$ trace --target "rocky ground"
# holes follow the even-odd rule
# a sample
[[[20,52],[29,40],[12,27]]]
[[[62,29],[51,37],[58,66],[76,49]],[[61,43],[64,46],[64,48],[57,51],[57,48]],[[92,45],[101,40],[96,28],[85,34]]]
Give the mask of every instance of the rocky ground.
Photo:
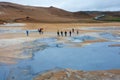
[[[67,69],[63,70],[57,71],[50,71],[46,73],[40,75],[33,79],[36,80],[120,80],[120,70],[105,71],[87,71],[89,72],[85,71],[79,71]]]

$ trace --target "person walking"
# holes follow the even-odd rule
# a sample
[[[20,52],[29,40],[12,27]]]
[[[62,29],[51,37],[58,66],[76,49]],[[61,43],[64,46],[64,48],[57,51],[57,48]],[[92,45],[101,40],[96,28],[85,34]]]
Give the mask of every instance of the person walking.
[[[61,31],[61,35],[63,38],[63,31]]]
[[[40,27],[42,35],[44,31],[43,30],[45,29],[41,28]]]
[[[67,31],[63,32],[65,33],[65,38],[67,35]]]
[[[41,34],[41,29],[38,29],[39,34]]]
[[[29,36],[29,32],[30,31],[26,30],[26,35]]]
[[[57,35],[59,38],[60,34],[59,29],[57,32]]]
[[[77,30],[77,36],[79,34],[79,30]]]
[[[72,33],[70,30],[69,32],[70,38]]]
[[[74,28],[72,28],[72,32],[74,33]]]

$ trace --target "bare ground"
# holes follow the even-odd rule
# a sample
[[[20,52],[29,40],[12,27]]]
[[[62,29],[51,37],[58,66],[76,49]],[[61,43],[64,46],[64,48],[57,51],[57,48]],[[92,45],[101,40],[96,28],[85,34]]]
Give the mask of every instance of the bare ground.
[[[10,26],[8,27],[0,26],[0,29],[7,29],[12,30],[16,29],[21,30],[35,30],[37,31],[37,29],[42,27],[43,29],[44,27],[44,32],[46,32],[42,35],[41,36],[38,32],[30,32],[28,38],[25,33],[26,32],[22,33],[4,33],[0,34],[0,62],[7,63],[13,63],[17,62],[14,60],[17,59],[28,58],[32,56],[32,55],[27,56],[21,55],[21,49],[24,47],[21,45],[23,42],[27,42],[31,41],[41,38],[57,37],[59,40],[59,41],[63,41],[67,43],[72,43],[68,41],[67,42],[66,37],[60,37],[58,38],[56,32],[58,31],[56,30],[63,31],[70,31],[73,27],[75,30],[79,29],[80,33],[79,35],[85,34],[88,33],[88,34],[94,32],[101,32],[103,31],[93,30],[82,30],[82,28],[97,27],[103,27],[116,26],[120,27],[120,23],[26,23],[26,25],[25,26],[17,27],[18,26],[14,27]],[[92,43],[97,42],[103,42],[107,40],[101,39],[98,40],[88,41],[86,41],[81,44],[76,45],[73,47],[81,46]],[[112,46],[119,46],[119,44],[115,44],[113,45],[109,45]],[[114,33],[119,34],[120,32],[118,31]],[[72,35],[75,36],[77,35]]]
[[[66,70],[54,71],[55,70],[47,72],[40,75],[33,79],[36,80],[119,80],[120,78],[120,70],[116,70],[104,71],[79,71],[75,70],[65,69]]]

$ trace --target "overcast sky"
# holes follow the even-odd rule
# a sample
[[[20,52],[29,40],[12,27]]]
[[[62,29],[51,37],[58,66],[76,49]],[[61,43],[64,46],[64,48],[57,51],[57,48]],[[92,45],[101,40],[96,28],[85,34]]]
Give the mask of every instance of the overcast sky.
[[[52,6],[64,9],[70,11],[120,11],[120,0],[0,0],[0,2],[12,2],[20,4],[28,5],[37,6],[47,7]]]

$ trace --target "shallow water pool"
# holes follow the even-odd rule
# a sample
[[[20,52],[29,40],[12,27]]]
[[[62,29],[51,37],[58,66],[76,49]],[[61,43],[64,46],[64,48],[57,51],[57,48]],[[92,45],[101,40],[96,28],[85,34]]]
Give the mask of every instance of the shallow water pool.
[[[119,42],[104,42],[100,43],[94,43],[94,44],[83,47],[79,48],[81,47],[76,48],[60,47],[60,48],[56,46],[57,47],[53,46],[55,47],[50,46],[45,49],[42,51],[35,52],[33,57],[31,59],[21,60],[17,63],[19,64],[12,65],[6,66],[8,65],[1,65],[0,68],[0,80],[8,80],[6,79],[13,80],[32,80],[33,77],[39,74],[48,70],[54,69],[58,68],[59,69],[69,68],[77,70],[84,70],[88,71],[97,70],[103,70],[116,69],[120,69],[120,62],[119,64],[120,58],[120,47],[109,47],[110,44],[116,44]],[[51,39],[50,40],[51,42]]]
[[[23,49],[23,53],[26,53],[24,54],[29,55],[29,53],[31,53],[33,54],[32,58],[22,60],[18,60],[18,63],[16,64],[11,65],[7,64],[0,64],[0,80],[32,80],[33,78],[34,77],[41,73],[48,71],[46,70],[56,69],[60,69],[69,68],[77,70],[91,71],[98,70],[103,70],[116,69],[120,69],[120,47],[111,47],[108,45],[116,44],[120,44],[119,42],[103,42],[95,43],[82,47],[69,47],[68,44],[70,43],[57,43],[58,39],[54,38],[45,38],[43,39],[38,39],[34,41],[26,43],[23,43],[24,48]],[[84,36],[72,37],[69,39],[67,40],[70,40],[76,43],[79,43],[82,41],[87,40],[95,40],[98,38],[91,36],[86,35]],[[106,38],[106,36],[111,38],[111,36],[108,32],[108,34],[103,34],[105,33],[99,35],[103,37],[105,36]],[[118,36],[114,36],[113,39],[116,39],[117,37]],[[76,41],[77,39],[77,42]]]

